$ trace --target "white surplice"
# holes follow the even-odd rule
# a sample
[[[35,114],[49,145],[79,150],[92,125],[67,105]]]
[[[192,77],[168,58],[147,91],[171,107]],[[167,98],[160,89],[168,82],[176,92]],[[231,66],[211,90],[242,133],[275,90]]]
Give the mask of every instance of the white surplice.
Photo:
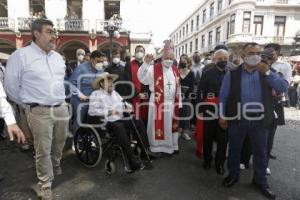
[[[148,118],[148,123],[147,130],[150,146],[151,152],[161,152],[171,154],[176,150],[179,150],[178,143],[178,132],[172,133],[172,121],[174,110],[174,106],[176,91],[176,78],[173,71],[171,67],[169,68],[163,67],[164,94],[164,140],[155,140],[155,120],[156,112],[155,114],[154,89],[154,70],[153,65],[149,65],[145,63],[138,69],[138,78],[143,85],[149,85],[149,90],[150,88],[151,94],[149,103]],[[179,98],[179,105],[181,105],[181,98]],[[180,92],[180,88],[177,88],[177,92],[181,93]]]

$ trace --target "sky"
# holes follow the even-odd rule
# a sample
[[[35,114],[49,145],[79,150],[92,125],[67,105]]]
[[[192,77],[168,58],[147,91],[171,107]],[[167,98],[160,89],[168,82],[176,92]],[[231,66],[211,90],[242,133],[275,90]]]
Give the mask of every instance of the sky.
[[[152,39],[155,47],[161,47],[165,39],[167,39],[171,32],[172,32],[201,4],[201,0],[136,0],[136,5],[131,6],[130,10],[127,11],[131,13],[128,17],[130,21],[134,22],[131,26],[131,32],[141,32],[152,31],[153,35]]]

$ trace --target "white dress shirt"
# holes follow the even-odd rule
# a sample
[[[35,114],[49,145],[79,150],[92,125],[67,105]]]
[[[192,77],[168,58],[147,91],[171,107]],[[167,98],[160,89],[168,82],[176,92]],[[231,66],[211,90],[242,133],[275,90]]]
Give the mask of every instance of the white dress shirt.
[[[55,105],[63,103],[65,100],[65,95],[64,80],[66,67],[61,55],[52,50],[48,54],[37,46],[33,41],[29,46],[16,50],[9,58],[6,68],[4,82],[4,86],[7,94],[10,99],[18,104],[25,103],[35,103],[43,105]]]
[[[89,104],[89,110],[88,112],[90,116],[101,116],[105,117],[105,121],[112,122],[122,119],[125,106],[123,100],[123,99],[119,94],[119,93],[114,90],[113,90],[111,94],[110,94],[103,89],[101,87],[99,90],[93,91],[89,98],[90,99]],[[113,110],[118,112],[118,114],[114,115],[109,115],[109,111]],[[130,104],[126,103],[126,105],[130,110],[132,107]]]
[[[290,83],[292,79],[292,68],[290,64],[286,62],[280,61],[279,60],[274,63],[273,63],[271,67],[282,74],[284,79],[290,84]]]
[[[9,103],[8,103],[6,99],[6,95],[3,88],[2,83],[0,83],[0,117],[3,118],[4,118],[6,125],[10,125],[16,123],[16,121],[13,112],[12,108]]]

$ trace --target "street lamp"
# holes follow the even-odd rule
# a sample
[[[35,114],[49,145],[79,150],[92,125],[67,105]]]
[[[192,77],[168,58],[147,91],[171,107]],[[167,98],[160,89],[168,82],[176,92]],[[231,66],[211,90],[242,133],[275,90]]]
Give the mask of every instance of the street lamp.
[[[110,38],[110,59],[112,59],[112,54],[113,40],[112,42],[113,37],[118,38],[120,38],[120,32],[119,32],[121,28],[122,24],[122,23],[121,19],[117,18],[111,18],[111,19],[105,22],[104,23],[104,29],[103,33],[104,37]]]

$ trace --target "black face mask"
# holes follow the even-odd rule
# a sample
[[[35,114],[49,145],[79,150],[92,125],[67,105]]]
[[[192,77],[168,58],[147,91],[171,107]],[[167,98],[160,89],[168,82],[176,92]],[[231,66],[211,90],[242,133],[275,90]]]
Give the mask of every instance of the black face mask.
[[[179,63],[179,68],[183,68],[181,69],[186,68],[187,64],[182,62]]]
[[[200,63],[201,60],[200,57],[194,57],[193,61],[194,59],[194,63]]]
[[[228,62],[226,61],[219,61],[219,63],[218,61],[216,65],[221,68],[223,69],[227,66]]]

